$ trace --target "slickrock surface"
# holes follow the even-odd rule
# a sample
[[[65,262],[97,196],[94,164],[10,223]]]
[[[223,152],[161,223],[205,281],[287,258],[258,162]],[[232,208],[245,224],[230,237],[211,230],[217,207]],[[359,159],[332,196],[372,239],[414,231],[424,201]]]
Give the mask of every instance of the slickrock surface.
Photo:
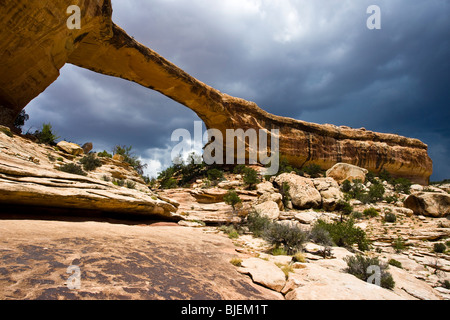
[[[233,243],[221,235],[205,234],[200,230],[175,226],[132,226],[93,222],[74,223],[70,222],[15,220],[0,220],[0,299],[100,299],[104,300],[147,299],[183,300],[187,299],[268,300],[281,299],[281,295],[252,283],[248,277],[239,273],[229,261],[235,255]],[[67,273],[69,266],[79,266],[81,280],[80,289],[68,289],[73,272]]]
[[[408,178],[417,183],[427,184],[432,171],[432,162],[427,153],[427,145],[418,140],[391,134],[378,133],[367,130],[333,126],[329,124],[321,125],[269,114],[254,103],[227,95],[197,80],[147,47],[137,42],[123,30],[112,22],[112,6],[110,0],[79,1],[82,13],[82,30],[69,30],[66,25],[67,2],[62,0],[29,2],[25,0],[8,0],[0,2],[0,54],[2,61],[0,68],[0,124],[11,125],[18,113],[34,98],[46,89],[59,75],[59,70],[67,62],[96,72],[129,80],[161,93],[193,110],[205,123],[207,128],[219,129],[223,133],[228,129],[260,129],[266,132],[276,128],[280,130],[280,153],[293,165],[299,167],[313,163],[328,169],[338,162],[353,164],[375,172],[385,169],[395,176]]]

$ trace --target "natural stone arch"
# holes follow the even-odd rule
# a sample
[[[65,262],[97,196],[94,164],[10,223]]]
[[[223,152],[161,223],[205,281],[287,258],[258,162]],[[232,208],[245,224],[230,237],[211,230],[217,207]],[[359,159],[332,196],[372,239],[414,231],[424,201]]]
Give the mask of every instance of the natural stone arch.
[[[427,184],[432,171],[432,162],[427,153],[427,145],[418,140],[394,135],[331,125],[321,125],[269,114],[254,103],[222,93],[194,78],[152,50],[134,40],[123,30],[112,22],[112,6],[110,0],[80,0],[78,5],[82,8],[82,29],[69,30],[66,25],[67,2],[63,0],[30,3],[26,0],[5,0],[0,3],[0,57],[0,124],[11,125],[16,115],[33,99],[47,88],[59,75],[59,71],[67,62],[96,72],[129,80],[159,92],[191,109],[204,121],[207,128],[217,129],[225,133],[225,129],[280,129],[280,155],[288,160],[292,165],[299,167],[313,162],[327,169],[339,161],[361,166],[375,172],[386,169],[395,176],[407,177],[418,183]]]

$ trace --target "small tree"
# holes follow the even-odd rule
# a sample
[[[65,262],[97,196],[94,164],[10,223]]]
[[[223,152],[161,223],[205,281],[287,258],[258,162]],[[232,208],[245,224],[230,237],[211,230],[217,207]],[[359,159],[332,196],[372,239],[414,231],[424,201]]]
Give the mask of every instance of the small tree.
[[[224,195],[224,199],[225,203],[232,206],[233,211],[234,213],[236,209],[235,207],[237,204],[243,202],[234,190],[229,190],[225,196]]]
[[[29,120],[29,116],[24,109],[20,112],[20,113],[16,118],[14,122],[14,127],[21,130],[27,120]]]
[[[133,146],[126,147],[128,146],[120,146],[118,145],[114,147],[113,153],[116,154],[121,155],[124,157],[124,161],[129,164],[135,169],[138,174],[142,176],[144,174],[143,170],[147,167],[147,164],[143,164],[139,159],[137,155],[136,157],[131,151]]]
[[[253,190],[255,185],[259,182],[258,175],[257,171],[251,168],[247,168],[244,173],[243,181],[244,179],[244,181],[248,186],[250,190]]]
[[[41,143],[51,145],[56,145],[56,140],[59,139],[59,136],[55,135],[52,130],[53,130],[51,124],[49,123],[47,124],[43,124],[42,130],[40,131],[35,131],[34,136],[38,139],[39,143]]]

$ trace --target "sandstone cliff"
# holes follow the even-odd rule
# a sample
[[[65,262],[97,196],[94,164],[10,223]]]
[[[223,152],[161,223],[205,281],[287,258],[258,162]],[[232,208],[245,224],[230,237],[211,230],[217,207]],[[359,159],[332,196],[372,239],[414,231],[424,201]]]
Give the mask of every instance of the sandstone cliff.
[[[221,130],[241,128],[245,130],[250,128],[267,130],[280,129],[280,153],[293,165],[299,167],[313,163],[327,169],[339,162],[354,164],[376,172],[385,169],[396,176],[405,177],[422,184],[427,184],[432,171],[432,162],[427,153],[427,145],[418,140],[394,135],[331,125],[321,125],[269,114],[252,102],[226,95],[194,78],[150,49],[137,42],[123,30],[112,22],[112,6],[110,0],[79,0],[79,5],[82,9],[82,28],[78,30],[69,30],[66,25],[67,1],[36,2],[4,0],[0,2],[0,57],[0,124],[10,125],[18,113],[34,98],[46,89],[59,75],[59,70],[66,62],[101,73],[129,80],[161,93],[193,110],[205,123],[207,127]]]

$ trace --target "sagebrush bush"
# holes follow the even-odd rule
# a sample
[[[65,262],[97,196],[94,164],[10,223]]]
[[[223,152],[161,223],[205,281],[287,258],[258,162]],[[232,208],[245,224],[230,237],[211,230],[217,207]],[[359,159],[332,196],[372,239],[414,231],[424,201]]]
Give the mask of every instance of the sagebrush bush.
[[[112,158],[112,155],[105,150],[104,151],[97,153],[98,158],[99,157]]]
[[[82,167],[73,163],[68,163],[59,167],[58,170],[68,173],[85,176],[87,176],[87,173],[83,171]]]
[[[359,249],[364,251],[369,249],[369,242],[364,231],[360,228],[354,226],[354,220],[351,218],[346,221],[338,221],[330,223],[319,219],[312,228],[322,229],[328,232],[330,236],[333,243],[338,246],[343,247],[349,247],[353,245],[353,244],[357,244]]]
[[[378,258],[371,258],[358,254],[354,256],[349,256],[343,259],[347,262],[346,272],[351,274],[364,281],[368,281],[372,274],[368,272],[370,266],[378,266],[380,269],[380,286],[384,288],[392,290],[395,286],[394,280],[391,274],[387,272],[389,265],[380,261]]]
[[[386,212],[388,213],[385,213],[384,221],[387,222],[392,223],[396,222],[397,218],[395,214],[391,212]]]
[[[272,220],[267,217],[263,216],[259,213],[256,211],[252,211],[247,217],[247,224],[249,231],[253,233],[256,237],[260,237],[267,228],[271,225],[272,221]]]
[[[86,171],[92,171],[96,169],[97,168],[102,166],[102,164],[101,160],[97,158],[94,154],[88,154],[87,156],[83,157],[80,161],[80,162],[83,166],[83,169]]]
[[[234,212],[236,204],[243,202],[242,201],[236,192],[237,191],[231,190],[229,190],[224,197],[224,202],[227,204],[232,206]]]
[[[435,243],[433,246],[433,251],[437,253],[444,253],[446,250],[446,245],[443,243]]]
[[[371,207],[371,208],[366,209],[363,211],[363,215],[370,217],[376,217],[380,214],[379,213],[375,208]]]
[[[244,171],[244,173],[243,180],[245,184],[247,184],[249,189],[252,190],[254,189],[255,185],[259,183],[260,181],[258,177],[258,172],[255,170],[251,168],[246,168]]]
[[[307,238],[307,234],[298,227],[274,222],[270,224],[268,228],[266,228],[262,235],[265,240],[266,240],[277,248],[282,248],[289,254],[294,254],[298,252]]]

